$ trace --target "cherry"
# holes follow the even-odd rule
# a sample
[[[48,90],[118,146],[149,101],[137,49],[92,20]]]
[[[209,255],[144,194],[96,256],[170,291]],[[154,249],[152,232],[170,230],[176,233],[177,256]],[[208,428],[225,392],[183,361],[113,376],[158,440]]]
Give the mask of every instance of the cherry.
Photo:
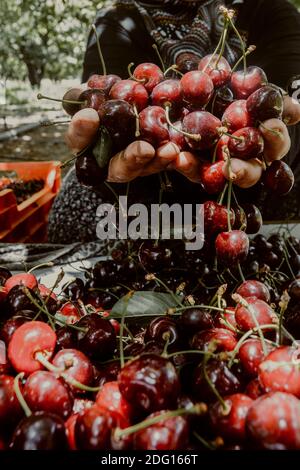
[[[213,93],[214,89],[214,85],[212,80],[209,75],[199,70],[197,71],[192,71],[188,72],[181,78],[180,82],[182,87],[183,97],[185,101],[190,105],[197,107],[202,107],[206,105],[209,101]]]
[[[181,106],[183,97],[182,94],[183,93],[181,83],[178,79],[168,79],[156,85],[151,94],[152,105],[160,106],[162,107],[169,106],[177,108]]]
[[[171,261],[171,257],[172,253],[171,250],[163,246],[156,245],[155,242],[149,240],[142,243],[139,250],[139,260],[141,264],[146,270],[150,271],[154,271],[159,270],[163,268],[169,267]]]
[[[284,162],[280,160],[277,160],[272,162],[270,166],[268,166],[264,174],[263,178],[263,182],[266,189],[278,195],[284,195],[290,192],[294,184],[294,175],[290,167]]]
[[[127,101],[116,99],[118,100],[110,100],[104,103],[99,112],[100,121],[107,129],[117,150],[122,150],[135,139],[136,123],[136,117],[132,106]]]
[[[62,102],[62,106],[66,113],[72,116],[78,112],[81,108],[81,103],[79,102],[79,98],[82,93],[82,89],[80,88],[72,88],[66,92],[63,96]]]
[[[28,375],[43,368],[42,364],[34,358],[37,352],[42,352],[48,359],[52,356],[56,343],[56,335],[50,326],[43,322],[37,321],[31,321],[24,324],[17,328],[13,334],[8,347],[8,357],[15,370],[19,372],[23,372]]]
[[[156,64],[150,63],[142,63],[135,68],[133,72],[133,77],[137,80],[143,83],[144,86],[148,93],[152,92],[156,85],[164,80],[164,75],[162,71]]]
[[[236,291],[236,293],[240,295],[245,298],[252,297],[262,300],[268,303],[270,302],[270,293],[268,287],[263,283],[259,281],[255,280],[246,280],[240,285]]]
[[[296,279],[290,283],[288,289],[288,294],[290,295],[291,299],[297,302],[297,304],[300,300],[300,279]]]
[[[148,101],[148,94],[146,88],[142,84],[130,79],[125,79],[127,80],[122,80],[115,83],[110,90],[109,94],[110,100],[123,100],[136,107],[138,111],[140,111],[147,107]]]
[[[233,224],[231,224],[233,229],[240,230],[244,230],[247,232],[246,227],[247,229],[247,220],[245,212],[243,208],[239,205],[235,207],[234,210],[235,219]],[[223,229],[226,230],[226,229],[227,228]]]
[[[256,379],[251,380],[247,385],[245,392],[248,396],[254,400],[255,400],[264,394],[264,392],[261,386],[258,378],[254,378]]]
[[[220,193],[224,189],[226,182],[223,172],[223,167],[224,165],[222,161],[214,163],[207,162],[203,163],[200,167],[200,177],[203,188],[208,194],[213,194]]]
[[[90,108],[94,109],[99,113],[100,108],[104,104],[106,100],[106,96],[104,92],[98,89],[87,89],[82,92],[79,97],[78,100],[82,102],[81,106],[79,107],[82,109],[86,108]]]
[[[218,55],[209,54],[202,58],[199,63],[198,69],[204,72],[209,75],[215,87],[219,87],[225,84],[229,80],[231,72],[231,68],[228,62],[224,57],[220,56],[220,59]]]
[[[13,450],[66,450],[68,446],[65,430],[64,422],[58,415],[50,413],[41,412],[37,412],[26,418],[25,418],[20,422],[15,430],[10,447]]]
[[[56,414],[65,419],[72,413],[73,399],[65,384],[51,372],[45,371],[34,371],[27,379],[23,391],[24,398],[30,409],[34,411],[42,411]]]
[[[264,148],[264,141],[261,132],[257,129],[253,127],[246,127],[238,130],[233,133],[232,137],[229,138],[228,144],[228,148],[231,156],[244,160],[260,157],[262,155]]]
[[[75,301],[79,299],[82,299],[84,295],[84,284],[83,280],[79,278],[75,278],[73,282],[68,283],[66,287],[62,289],[64,293],[70,300]]]
[[[116,335],[113,327],[109,321],[102,318],[97,314],[94,313],[83,317],[80,321],[75,324],[83,331],[76,330],[78,345],[79,349],[89,357],[95,359],[104,360],[112,356],[116,347]]]
[[[105,180],[107,176],[107,168],[100,168],[93,154],[89,148],[86,151],[76,158],[75,166],[77,179],[79,183],[88,187],[99,187]]]
[[[218,260],[220,263],[226,266],[231,266],[234,264],[245,261],[248,254],[249,246],[249,240],[247,236],[243,231],[237,230],[233,230],[229,232],[223,232],[218,235],[215,242],[216,252]]]
[[[119,76],[112,74],[106,75],[102,75],[94,74],[92,75],[91,75],[87,83],[88,87],[93,89],[97,89],[101,90],[107,95],[109,94],[110,90],[114,84],[121,81],[121,79]]]
[[[5,342],[6,345],[8,345],[11,339],[13,334],[19,326],[31,320],[33,314],[35,313],[31,311],[22,311],[17,315],[13,316],[6,321],[3,325],[0,331],[0,335],[1,339]]]
[[[195,150],[203,150],[211,148],[217,141],[219,137],[219,133],[217,129],[221,127],[221,121],[210,113],[206,111],[194,111],[185,116],[183,120],[183,131],[189,134],[194,135],[198,135],[202,138],[196,140],[195,138],[191,137],[185,136],[185,138],[190,147]]]
[[[243,69],[232,73],[231,78],[231,82],[230,84],[236,98],[239,99],[246,99],[254,92],[268,83],[266,74],[260,67],[254,66],[248,66],[246,72]]]
[[[276,349],[268,354],[264,361],[260,363],[258,376],[262,387],[267,393],[273,391],[281,391],[291,393],[300,398],[300,375],[299,364],[297,363],[299,354],[299,348],[287,347],[283,346]]]
[[[192,349],[195,349],[203,351],[208,351],[213,342],[217,352],[226,351],[232,351],[235,347],[237,343],[236,335],[231,331],[227,329],[223,328],[212,328],[208,330],[201,331],[195,334],[192,340],[191,345]]]
[[[168,450],[166,451],[175,450],[186,450],[188,445],[189,431],[188,422],[186,418],[181,416],[177,416],[165,419],[164,419],[141,430],[134,434],[133,441],[134,450],[161,450],[159,451]],[[161,415],[164,411],[154,413],[149,416],[149,419]]]
[[[183,312],[180,321],[180,325],[190,334],[192,334],[199,330],[207,330],[213,327],[213,318],[209,310],[207,310],[195,307],[195,308],[188,309]]]
[[[79,306],[76,302],[70,302],[68,301],[60,307],[59,312],[64,318],[64,321],[68,324],[73,324],[80,320],[80,319],[83,315],[83,313]]]
[[[281,93],[278,88],[270,85],[267,85],[260,88],[254,92],[248,97],[247,102],[247,109],[253,119],[257,120],[262,122],[272,118],[281,118],[283,110],[283,98]]]
[[[112,381],[104,384],[101,389],[98,393],[96,397],[96,404],[102,408],[118,412],[125,420],[130,421],[133,411],[132,407],[125,399],[120,393],[119,386],[117,381]]]
[[[92,273],[94,278],[102,287],[111,285],[111,283],[115,282],[118,275],[118,271],[120,270],[120,266],[116,263],[110,260],[104,260],[98,262],[94,265]]]
[[[182,131],[182,121],[176,121],[177,122],[174,122],[172,128],[170,125],[169,130],[169,140],[174,143],[176,144],[180,151],[184,150],[187,148],[187,144],[185,140],[184,136],[181,131]]]
[[[246,426],[247,434],[251,440],[258,448],[270,450],[292,450],[300,448],[300,413],[299,400],[289,393],[277,392],[265,394],[256,400],[253,404],[248,413],[246,421]]]
[[[7,428],[9,429],[16,424],[23,414],[23,412],[18,399],[15,393],[14,388],[14,378],[8,375],[2,375],[1,373],[0,378],[0,426],[1,432],[7,432]]]
[[[69,377],[84,385],[89,386],[92,382],[94,377],[92,364],[88,358],[80,351],[75,349],[63,349],[56,354],[52,361],[53,365],[60,369],[64,371],[65,376]],[[80,394],[83,391],[69,384],[74,393]]]
[[[215,401],[216,397],[207,381],[206,376],[208,377],[210,381],[219,393],[221,396],[231,394],[238,393],[241,389],[241,383],[239,379],[232,370],[229,369],[224,361],[212,359],[205,366],[201,364],[195,369],[193,377],[193,392],[196,399],[211,402]],[[204,366],[205,368],[206,374],[204,374]]]
[[[33,274],[29,273],[19,273],[21,274],[16,274],[7,279],[7,280],[4,285],[5,288],[8,294],[13,287],[21,285],[33,290],[37,288],[38,287],[38,283],[36,278]]]
[[[158,106],[147,106],[139,115],[139,127],[140,131],[141,139],[146,141],[153,145],[156,148],[162,145],[170,140],[170,138],[166,116],[164,109]]]
[[[120,391],[124,398],[138,410],[149,413],[166,408],[172,408],[175,404],[179,394],[179,390],[180,386],[178,377],[175,369],[172,363],[165,358],[148,353],[143,355],[126,364],[120,372],[118,379]]]
[[[66,349],[73,348],[75,344],[76,341],[74,332],[75,331],[70,328],[64,326],[62,327],[61,327],[56,330],[57,340],[56,348],[57,350],[62,349]]]
[[[145,342],[154,341],[164,344],[168,341],[168,347],[177,346],[180,341],[180,334],[179,329],[177,323],[173,320],[167,317],[156,317],[149,323],[146,329],[144,339]]]
[[[129,424],[117,413],[112,411],[95,405],[92,407],[85,410],[78,415],[75,425],[75,441],[79,450],[104,450],[116,448],[115,446],[118,445],[124,448],[128,447],[129,438],[123,440],[123,442],[119,443],[114,442],[113,434],[116,427],[124,428]]]
[[[238,327],[243,331],[247,331],[257,327],[257,324],[261,326],[265,325],[276,324],[277,318],[272,308],[265,302],[255,297],[247,297],[246,301],[250,307],[248,307],[238,304],[236,308],[235,316]]]
[[[265,356],[262,346],[261,340],[257,338],[252,338],[245,341],[241,346],[239,350],[239,358],[243,367],[249,376],[253,377],[257,376],[260,363],[264,360]],[[271,350],[270,343],[266,343],[266,346],[269,352]]]
[[[217,402],[209,407],[209,415],[212,428],[217,434],[229,441],[234,442],[243,442],[246,438],[246,420],[249,410],[253,403],[253,400],[245,394],[238,393],[225,397],[224,401],[226,405],[226,411],[220,402]]]
[[[250,203],[247,203],[242,205],[242,210],[243,208],[246,218],[246,233],[249,234],[256,234],[260,229],[262,225],[263,221],[262,216],[260,211],[255,205]]]
[[[232,90],[226,85],[225,85],[221,87],[217,89],[216,89],[213,97],[211,101],[211,112],[220,119],[221,119],[225,111],[228,107],[230,104],[234,102],[234,98]]]
[[[227,230],[228,226],[227,208],[224,206],[213,201],[206,201],[204,204],[204,223],[205,233],[216,233],[221,232]],[[235,222],[235,213],[231,208],[230,213],[230,219],[232,226]]]
[[[251,127],[253,121],[247,109],[247,104],[246,100],[237,100],[230,104],[226,109],[222,117],[222,121],[223,125],[227,127],[229,132],[232,133],[242,128]]]
[[[102,387],[104,384],[109,382],[116,381],[118,377],[118,375],[120,371],[120,361],[116,360],[104,366],[103,365],[98,367],[94,370],[95,382],[96,386]]]
[[[198,68],[199,60],[198,56],[192,53],[182,53],[177,56],[176,61],[176,67],[180,72],[184,74],[190,71],[199,69]]]

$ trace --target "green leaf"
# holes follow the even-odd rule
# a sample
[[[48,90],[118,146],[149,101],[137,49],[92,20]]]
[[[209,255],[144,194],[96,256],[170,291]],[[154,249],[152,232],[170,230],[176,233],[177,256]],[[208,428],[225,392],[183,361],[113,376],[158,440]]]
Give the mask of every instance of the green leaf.
[[[136,291],[129,300],[125,296],[118,300],[111,310],[111,316],[115,318],[120,318],[125,311],[125,318],[128,318],[154,316],[165,314],[169,308],[173,308],[179,305],[181,298],[178,296],[173,296],[168,293],[163,293],[148,291]]]
[[[93,154],[100,168],[105,168],[107,165],[109,161],[112,156],[112,140],[107,130],[104,126],[100,126],[100,135],[97,142],[94,147],[93,150]]]

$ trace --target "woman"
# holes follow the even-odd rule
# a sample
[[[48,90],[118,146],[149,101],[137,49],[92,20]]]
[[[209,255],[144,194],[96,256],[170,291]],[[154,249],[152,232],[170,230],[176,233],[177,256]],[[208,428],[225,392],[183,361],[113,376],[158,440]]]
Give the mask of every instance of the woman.
[[[223,4],[236,10],[236,26],[246,39],[248,44],[255,44],[257,48],[248,58],[248,64],[258,65],[264,69],[270,82],[285,89],[290,78],[300,73],[300,16],[296,9],[285,0],[238,0],[227,2],[216,0],[199,1],[181,0],[148,0],[144,1],[120,0],[113,7],[100,11],[95,22],[109,73],[115,73],[126,79],[128,63],[157,62],[157,57],[151,44],[156,43],[167,67],[180,59],[180,54],[191,53],[198,59],[213,51],[221,36],[222,24],[219,6]],[[169,201],[197,201],[205,199],[199,188],[199,160],[190,152],[180,152],[175,144],[168,143],[156,150],[146,142],[139,141],[131,144],[123,151],[113,157],[110,162],[108,180],[118,192],[124,191],[124,183],[132,182],[130,192],[134,200],[156,201],[159,188],[157,174],[163,170],[169,170],[173,193],[167,195]],[[96,208],[108,195],[101,187],[98,193],[79,186],[72,170],[55,202],[49,221],[49,238],[51,242],[65,243],[95,240]],[[289,128],[280,120],[272,119],[265,122],[260,128],[265,141],[265,158],[270,161],[284,157],[295,173],[296,184],[286,207],[291,208],[291,202],[297,200],[300,176],[300,124]],[[88,145],[94,137],[99,125],[98,114],[93,109],[83,109],[74,116],[67,132],[66,139],[71,151],[76,152]],[[258,190],[255,186],[262,174],[261,166],[252,160],[246,162],[239,160],[231,167],[236,177],[235,182],[237,186],[248,187],[254,186],[255,190],[242,191],[242,196],[253,202],[253,198],[257,199]],[[94,35],[90,34],[84,61],[83,81],[87,80],[92,73],[101,73]],[[300,210],[295,201],[289,215],[285,206],[280,213],[275,197],[270,205],[269,199],[264,201],[264,213],[272,219],[286,217]],[[230,32],[224,54],[232,66],[241,54],[240,44],[236,36]],[[285,112],[293,114],[294,122],[300,121],[300,104],[285,96]],[[269,206],[276,207],[276,212],[268,212]]]

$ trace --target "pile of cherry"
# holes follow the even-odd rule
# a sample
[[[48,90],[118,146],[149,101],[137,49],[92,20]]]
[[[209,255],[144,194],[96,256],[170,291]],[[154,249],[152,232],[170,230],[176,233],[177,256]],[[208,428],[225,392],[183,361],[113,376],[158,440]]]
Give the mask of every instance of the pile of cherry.
[[[91,270],[85,271],[85,281],[79,278],[67,283],[58,294],[41,284],[32,271],[13,275],[5,268],[0,268],[0,302],[1,314],[0,345],[0,443],[2,449],[114,449],[157,450],[246,449],[300,449],[300,370],[298,338],[300,333],[300,281],[299,272],[300,242],[295,237],[274,235],[268,240],[258,234],[251,244],[248,261],[240,267],[248,280],[241,282],[238,270],[225,268],[216,273],[214,263],[208,261],[207,248],[197,252],[185,252],[182,242],[167,245],[150,241],[122,242],[112,250],[110,259],[98,261]],[[143,316],[145,290],[155,298],[164,292],[174,303],[163,312],[154,311]],[[140,295],[140,311],[130,311],[130,302],[134,295]],[[117,316],[112,309],[120,297],[124,303]],[[267,263],[267,258],[274,263],[275,256],[282,261],[276,266]],[[298,268],[290,263],[293,258],[298,259]],[[62,273],[55,284],[62,281]]]

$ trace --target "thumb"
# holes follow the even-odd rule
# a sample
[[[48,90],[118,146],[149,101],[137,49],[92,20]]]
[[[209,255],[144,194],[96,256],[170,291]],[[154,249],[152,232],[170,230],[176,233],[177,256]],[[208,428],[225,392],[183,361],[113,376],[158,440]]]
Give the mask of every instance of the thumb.
[[[65,136],[66,143],[73,153],[75,153],[81,150],[92,142],[98,130],[99,126],[99,117],[97,111],[91,108],[86,108],[77,112],[73,117],[69,125],[68,130]]]

